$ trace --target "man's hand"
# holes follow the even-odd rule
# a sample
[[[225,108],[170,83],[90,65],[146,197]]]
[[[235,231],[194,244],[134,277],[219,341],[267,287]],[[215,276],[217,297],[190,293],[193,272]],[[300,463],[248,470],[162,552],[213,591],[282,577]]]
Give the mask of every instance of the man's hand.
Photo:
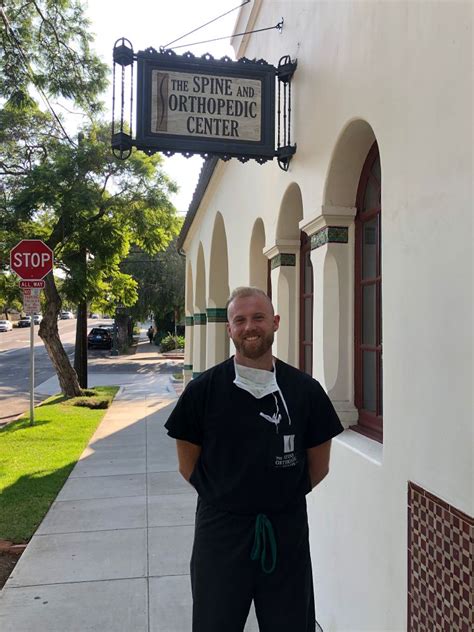
[[[179,466],[179,471],[181,474],[188,482],[194,469],[201,452],[201,446],[182,440],[176,440]]]
[[[330,456],[331,440],[330,440],[322,444],[307,450],[307,457],[308,467],[312,489],[325,478],[329,471],[329,462]]]

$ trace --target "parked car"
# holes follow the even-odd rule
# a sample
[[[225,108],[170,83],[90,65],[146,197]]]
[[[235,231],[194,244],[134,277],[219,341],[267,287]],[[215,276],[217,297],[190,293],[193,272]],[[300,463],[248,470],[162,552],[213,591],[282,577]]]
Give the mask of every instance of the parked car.
[[[19,328],[30,327],[31,325],[31,316],[27,316],[23,317],[19,320],[17,325]]]
[[[74,316],[73,312],[69,311],[62,311],[60,314],[60,318],[61,320],[68,319],[73,319],[74,317]]]
[[[33,320],[35,325],[39,325],[41,323],[42,319],[42,315],[40,314],[34,314],[33,316]]]
[[[113,340],[111,332],[107,329],[102,327],[95,327],[91,329],[88,335],[88,348],[90,349],[94,348],[111,349]]]
[[[3,332],[12,330],[12,323],[8,320],[0,320],[0,332]]]
[[[114,329],[114,325],[106,324],[99,324],[98,327],[102,329],[109,331],[109,333],[113,335]]]

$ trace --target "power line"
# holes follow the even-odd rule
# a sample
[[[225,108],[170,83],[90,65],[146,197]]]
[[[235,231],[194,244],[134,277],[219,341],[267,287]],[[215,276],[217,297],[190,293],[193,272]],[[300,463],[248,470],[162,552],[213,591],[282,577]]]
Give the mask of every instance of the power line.
[[[245,0],[243,3],[224,13],[220,15],[206,23],[200,26],[172,41],[161,48],[166,49],[172,44],[205,27],[223,17],[249,3],[251,0]],[[193,44],[189,44],[188,46],[195,45]],[[217,38],[220,39],[227,39],[225,38]],[[178,46],[173,48],[179,48]],[[213,40],[207,40],[210,41],[215,41]]]
[[[226,36],[188,44],[181,45],[171,48],[174,50],[180,48],[193,46],[212,42],[220,40],[227,39],[230,37],[237,37],[246,35],[275,29],[281,31],[283,25],[283,21],[281,21],[274,26],[244,32]]]

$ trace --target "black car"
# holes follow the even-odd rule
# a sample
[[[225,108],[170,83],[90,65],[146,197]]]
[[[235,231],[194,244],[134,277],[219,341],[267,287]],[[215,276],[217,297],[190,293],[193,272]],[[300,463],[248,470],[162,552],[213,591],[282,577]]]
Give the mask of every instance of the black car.
[[[112,336],[114,331],[114,327],[113,325],[103,324],[99,324],[98,327],[107,331],[108,331]]]
[[[113,340],[111,332],[104,328],[93,328],[88,335],[88,348],[111,349]]]
[[[27,316],[20,319],[17,324],[18,327],[22,328],[31,326],[31,316]]]

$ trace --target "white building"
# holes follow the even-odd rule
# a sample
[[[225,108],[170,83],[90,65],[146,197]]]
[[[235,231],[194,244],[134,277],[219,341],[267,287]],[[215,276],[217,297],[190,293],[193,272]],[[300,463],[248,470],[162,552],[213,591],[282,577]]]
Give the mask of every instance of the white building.
[[[473,629],[471,580],[474,501],[473,464],[473,268],[472,249],[473,117],[472,87],[473,3],[458,1],[384,1],[254,0],[240,10],[235,33],[270,26],[284,18],[283,32],[269,31],[234,39],[237,57],[262,58],[275,65],[284,54],[299,62],[292,84],[292,135],[298,147],[286,173],[275,162],[208,161],[204,167],[179,243],[187,258],[186,315],[186,369],[187,379],[229,356],[224,305],[231,288],[248,283],[269,291],[282,320],[274,348],[278,357],[311,373],[326,388],[347,430],[333,441],[330,476],[308,496],[318,622],[325,631],[457,631]]]

